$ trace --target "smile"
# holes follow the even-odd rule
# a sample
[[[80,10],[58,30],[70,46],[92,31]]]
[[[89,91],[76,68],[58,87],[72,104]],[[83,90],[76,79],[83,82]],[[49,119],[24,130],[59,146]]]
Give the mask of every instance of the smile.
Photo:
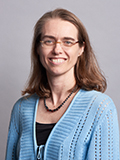
[[[54,63],[54,64],[58,64],[62,63],[67,59],[63,58],[50,58],[50,61]]]

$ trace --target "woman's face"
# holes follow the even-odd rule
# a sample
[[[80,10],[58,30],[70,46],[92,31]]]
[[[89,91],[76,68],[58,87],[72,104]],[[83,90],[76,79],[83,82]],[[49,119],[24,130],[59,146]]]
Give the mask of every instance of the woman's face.
[[[44,42],[47,42],[48,45],[54,42],[58,42],[59,43],[56,43],[52,46],[47,46],[43,44],[43,45],[41,44],[38,49],[39,57],[40,55],[40,60],[45,69],[46,69],[47,75],[52,76],[59,76],[67,74],[69,75],[74,74],[74,67],[76,63],[77,59],[82,53],[84,49],[84,47],[80,47],[79,44],[80,43],[74,43],[78,41],[78,31],[76,27],[71,23],[67,21],[62,20],[58,18],[56,19],[52,19],[47,21],[44,26],[42,34],[42,39],[40,39]],[[65,45],[71,44],[72,42],[74,45],[66,47]],[[60,43],[59,42],[63,42],[63,45]]]

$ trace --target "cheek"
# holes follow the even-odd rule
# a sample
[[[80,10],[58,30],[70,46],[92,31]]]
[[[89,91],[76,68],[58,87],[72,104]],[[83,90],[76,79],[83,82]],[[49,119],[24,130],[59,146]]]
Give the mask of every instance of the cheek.
[[[41,62],[45,56],[44,57],[45,54],[41,48],[39,48],[39,52],[38,52],[40,60]]]
[[[71,57],[77,60],[80,55],[81,57],[81,49],[77,49],[79,48],[76,49],[72,51],[74,52],[71,53],[75,53],[71,55],[73,56]]]
[[[40,54],[39,58],[42,65],[44,66],[45,61],[44,58],[43,54]]]
[[[46,55],[47,52],[43,51],[41,47],[39,45],[39,48],[37,50],[38,56],[39,54],[39,59],[42,65],[45,67],[46,61],[46,59],[45,61],[46,57],[47,53]]]
[[[43,66],[44,67],[46,68],[47,64],[47,54],[45,52],[41,51],[39,55],[39,59],[41,63]]]

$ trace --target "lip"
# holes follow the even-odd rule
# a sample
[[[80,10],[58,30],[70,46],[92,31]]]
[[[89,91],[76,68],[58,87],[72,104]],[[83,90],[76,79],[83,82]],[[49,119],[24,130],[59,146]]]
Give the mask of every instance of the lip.
[[[50,60],[49,61],[53,64],[58,65],[63,63],[68,59],[64,58],[59,57],[61,58],[52,57],[48,59]]]

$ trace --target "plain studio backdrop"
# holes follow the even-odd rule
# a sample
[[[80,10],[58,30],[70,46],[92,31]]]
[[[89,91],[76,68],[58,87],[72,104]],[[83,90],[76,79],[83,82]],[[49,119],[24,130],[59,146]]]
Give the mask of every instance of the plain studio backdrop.
[[[37,20],[46,12],[52,10],[56,8],[64,8],[69,10],[78,16],[85,26],[88,32],[92,46],[94,50],[100,66],[104,72],[108,83],[108,87],[105,93],[109,95],[113,100],[116,106],[118,112],[119,122],[120,125],[120,84],[120,21],[120,0],[18,0],[20,1],[12,0],[0,0],[0,159],[3,160],[5,155],[7,137],[8,131],[8,127],[10,118],[11,110],[13,106],[17,99],[21,97],[21,91],[24,87],[26,81],[29,74],[30,68],[30,55],[33,32],[34,26]]]

